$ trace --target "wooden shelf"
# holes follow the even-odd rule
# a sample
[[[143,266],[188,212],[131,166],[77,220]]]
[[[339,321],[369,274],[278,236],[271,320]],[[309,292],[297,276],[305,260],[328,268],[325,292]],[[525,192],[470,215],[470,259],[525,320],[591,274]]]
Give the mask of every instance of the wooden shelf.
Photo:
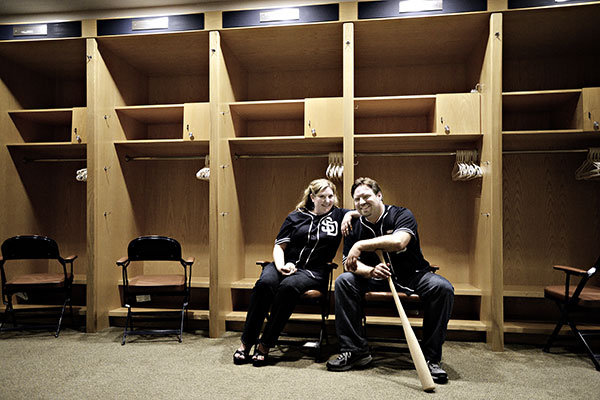
[[[460,296],[481,296],[482,290],[470,284],[466,283],[459,283],[453,285],[455,289],[455,295]],[[245,278],[237,281],[232,282],[230,287],[233,289],[244,289],[251,290],[254,286],[255,283],[258,278]],[[334,291],[334,287],[332,285],[332,291]]]
[[[458,149],[464,149],[477,148],[482,136],[481,134],[450,134],[450,135],[431,133],[422,133],[418,134],[374,134],[354,135],[355,152],[359,153],[363,152],[367,153],[372,152],[425,152],[455,151]]]
[[[486,331],[486,326],[483,322],[474,320],[462,320],[450,319],[448,326],[448,330],[479,331]],[[367,324],[374,325],[397,326],[401,326],[401,322],[399,317],[367,316]],[[291,321],[321,322],[321,316],[318,314],[313,314],[293,313],[290,318]],[[247,312],[244,311],[233,311],[225,314],[225,320],[233,322],[245,322]],[[423,322],[421,318],[409,318],[412,327],[422,327]],[[332,313],[327,320],[334,321],[336,315]]]
[[[354,115],[359,118],[371,117],[404,116],[427,115],[434,111],[436,99],[436,95],[423,95],[419,96],[395,96],[379,97],[355,98],[354,103],[355,110]]]
[[[318,314],[293,313],[290,318],[291,321],[320,322],[321,320],[321,316],[322,315]],[[232,311],[225,314],[225,320],[233,322],[244,322],[246,318],[246,311]],[[333,314],[329,316],[329,320],[334,320],[334,316]]]
[[[34,160],[46,160],[51,159],[56,160],[61,159],[65,159],[65,161],[86,159],[86,144],[78,144],[70,142],[49,142],[47,143],[21,143],[7,144],[7,148],[13,155],[13,159],[20,159],[26,162]]]
[[[540,298],[544,298],[544,286],[526,285],[504,285],[503,297],[517,297]]]
[[[12,110],[8,111],[8,114],[13,118],[19,118],[30,121],[50,125],[67,125],[71,127],[73,110],[72,108],[58,108],[58,109]]]
[[[240,102],[230,103],[230,110],[245,120],[294,119],[304,119],[304,100],[278,100],[276,101],[264,101]]]
[[[194,320],[209,320],[209,310],[203,310],[187,309],[187,318]],[[181,310],[179,309],[152,308],[134,307],[133,309],[134,313],[153,312],[170,312],[168,311],[176,312]],[[109,310],[108,317],[122,317],[122,318],[127,316],[127,307],[121,307],[115,309]]]
[[[152,105],[136,106],[116,107],[115,110],[119,116],[124,115],[132,118],[144,124],[158,124],[183,123],[183,118],[184,104],[176,104],[174,105]]]
[[[511,321],[504,321],[504,332],[507,333],[541,334],[547,335],[551,334],[557,323],[535,322]],[[578,325],[578,328],[582,330],[595,330],[600,331],[600,326],[588,325]],[[566,334],[570,332],[569,326],[565,326],[561,329],[560,334]]]
[[[169,139],[158,139],[154,140],[137,140],[115,141],[114,145],[118,152],[124,156],[135,157],[174,157],[205,156],[209,150],[209,144],[208,140],[199,140]]]
[[[600,145],[600,134],[591,132],[585,132],[581,129],[568,129],[566,130],[550,130],[528,131],[506,131],[502,133],[503,149],[505,151],[536,150],[556,150],[585,149],[591,147],[596,147]]]
[[[63,305],[49,305],[43,304],[45,305],[27,304],[13,304],[13,308],[18,311],[20,310],[41,309],[47,309],[56,308],[60,309]],[[85,306],[78,306],[74,305],[73,310],[74,314],[82,316],[86,315],[87,307]],[[5,310],[4,307],[0,310],[0,314],[3,314]],[[68,306],[66,311],[68,313]]]
[[[296,136],[292,137],[257,137],[229,138],[229,142],[231,150],[234,155],[258,155],[262,154],[269,155],[303,154],[322,153],[326,157],[328,152],[338,152],[342,150],[342,138],[306,138],[303,136]]]
[[[534,91],[506,92],[502,93],[502,102],[503,112],[509,111],[537,111],[550,110],[570,102],[576,102],[582,94],[582,89],[573,89],[569,90],[556,90]]]
[[[448,330],[475,331],[480,331],[482,332],[487,330],[487,326],[484,322],[476,320],[466,320],[450,319],[448,326]],[[401,326],[401,322],[399,317],[371,316],[367,316],[367,324],[378,325]],[[422,327],[423,323],[422,318],[409,318],[412,327]]]

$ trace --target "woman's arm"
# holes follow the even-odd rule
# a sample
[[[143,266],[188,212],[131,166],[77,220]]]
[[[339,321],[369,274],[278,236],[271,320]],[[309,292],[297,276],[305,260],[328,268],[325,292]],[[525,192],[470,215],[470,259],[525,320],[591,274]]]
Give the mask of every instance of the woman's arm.
[[[290,275],[296,272],[296,266],[292,263],[285,263],[284,251],[288,243],[283,243],[281,244],[275,244],[273,250],[273,257],[275,266],[280,273],[284,275]]]

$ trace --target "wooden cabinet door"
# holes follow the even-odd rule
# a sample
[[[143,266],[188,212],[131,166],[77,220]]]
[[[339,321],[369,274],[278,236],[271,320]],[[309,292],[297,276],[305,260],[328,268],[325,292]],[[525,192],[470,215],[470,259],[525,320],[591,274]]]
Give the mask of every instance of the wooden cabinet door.
[[[210,111],[209,103],[184,103],[183,140],[209,140],[210,134]]]
[[[73,108],[72,114],[71,135],[71,143],[86,143],[87,135],[87,123],[86,119],[87,117],[86,108],[82,107]]]
[[[436,99],[435,125],[437,133],[447,134],[458,133],[481,133],[480,112],[480,97],[479,93],[461,93],[459,94],[437,94]]]
[[[343,98],[311,98],[305,100],[305,115],[304,113],[305,122],[304,137],[343,137]]]
[[[600,88],[583,88],[583,127],[584,131],[591,131],[600,132]]]

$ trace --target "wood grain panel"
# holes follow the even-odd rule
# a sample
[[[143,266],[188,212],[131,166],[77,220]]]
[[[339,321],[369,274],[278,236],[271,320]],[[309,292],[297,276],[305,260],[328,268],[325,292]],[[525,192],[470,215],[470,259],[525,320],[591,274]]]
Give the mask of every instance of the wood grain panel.
[[[590,265],[597,256],[597,245],[600,239],[600,193],[595,182],[579,181],[574,180],[574,172],[583,161],[583,155],[573,154],[556,155],[505,155],[503,174],[504,196],[504,281],[506,285],[526,285],[541,286],[564,283],[564,275],[552,272],[552,265]]]
[[[413,95],[427,95],[441,93],[450,93],[469,92],[477,82],[467,81],[467,72],[465,64],[455,62],[442,64],[441,63],[418,65],[392,66],[388,63],[383,63],[378,66],[371,66],[367,67],[357,66],[355,70],[355,97],[362,97]]]
[[[170,104],[200,102],[208,102],[208,74],[197,74],[191,75],[162,75],[157,77],[152,76],[148,78],[148,97],[147,104]],[[167,70],[162,72],[164,74],[171,73]]]
[[[295,207],[300,200],[303,191],[311,180],[323,177],[327,166],[327,159],[300,158],[283,160],[279,159],[259,159],[239,160],[235,162],[236,180],[238,184],[238,198],[240,206],[245,242],[245,261],[243,277],[257,277],[260,271],[255,265],[255,261],[261,259],[271,259],[274,241],[279,229],[285,218]]]
[[[494,351],[502,351],[504,346],[503,325],[503,304],[502,250],[502,132],[501,118],[502,102],[502,73],[503,41],[502,14],[497,13],[490,15],[487,41],[479,81],[481,85],[481,125],[483,135],[480,154],[480,163],[484,170],[481,185],[481,196],[477,200],[473,209],[474,220],[473,253],[474,263],[480,267],[471,270],[473,283],[482,290],[480,313],[480,319],[487,327],[486,341]]]
[[[248,75],[248,96],[246,100],[252,101],[257,100],[275,100],[298,99],[321,97],[341,97],[343,80],[342,76],[341,59],[338,68],[318,69],[313,66],[305,69],[297,69],[297,65],[294,62],[286,66],[282,66],[280,70],[263,72],[250,72]]]
[[[359,157],[355,172],[356,177],[367,176],[377,180],[382,188],[385,203],[407,207],[413,212],[419,225],[419,232],[424,256],[430,263],[441,265],[440,273],[454,283],[471,283],[471,270],[479,267],[473,264],[472,252],[473,222],[473,208],[480,188],[478,182],[453,182],[450,177],[454,162],[454,157]]]
[[[135,35],[105,38],[98,39],[101,47],[109,50],[145,75],[150,76],[160,76],[165,75],[165,71],[169,71],[169,75],[208,75],[208,32],[195,32],[193,33],[177,33],[149,35]]]
[[[512,91],[537,90],[580,89],[584,87],[600,87],[600,79],[594,66],[600,62],[600,56],[592,51],[586,50],[582,53],[576,54],[566,53],[568,54],[555,53],[554,48],[545,47],[549,53],[536,57],[528,55],[521,58],[506,58],[503,65],[503,91],[508,92]]]
[[[362,21],[355,23],[356,51],[356,64],[359,69],[380,64],[395,65],[421,65],[448,64],[450,60],[464,62],[468,56],[478,45],[483,38],[482,33],[488,30],[488,13],[473,13],[466,15],[447,15],[418,18],[407,18],[373,21]]]
[[[341,69],[342,59],[342,49],[340,45],[342,38],[342,26],[338,23],[317,24],[240,29],[230,30],[221,32],[223,42],[231,49],[245,69],[252,72],[257,71],[302,70]]]

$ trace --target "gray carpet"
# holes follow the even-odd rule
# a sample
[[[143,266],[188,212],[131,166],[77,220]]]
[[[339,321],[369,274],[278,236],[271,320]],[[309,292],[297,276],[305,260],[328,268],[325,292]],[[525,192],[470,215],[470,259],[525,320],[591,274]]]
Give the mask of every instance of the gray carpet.
[[[152,338],[134,337],[124,347],[120,345],[121,329],[111,328],[96,334],[86,334],[65,329],[58,339],[47,333],[8,332],[0,334],[0,399],[51,399],[136,398],[229,399],[365,399],[405,398],[476,399],[600,399],[600,375],[585,356],[571,354],[561,348],[557,354],[544,354],[539,347],[507,344],[505,352],[490,352],[484,343],[447,342],[444,347],[444,364],[451,381],[446,385],[438,385],[434,394],[422,392],[415,370],[411,366],[409,352],[398,354],[374,353],[374,364],[368,369],[338,373],[328,372],[324,363],[319,364],[297,351],[273,351],[274,365],[258,368],[249,365],[235,366],[232,362],[232,355],[239,342],[239,333],[231,332],[221,339],[210,339],[201,334],[185,334],[181,344],[171,338]]]

